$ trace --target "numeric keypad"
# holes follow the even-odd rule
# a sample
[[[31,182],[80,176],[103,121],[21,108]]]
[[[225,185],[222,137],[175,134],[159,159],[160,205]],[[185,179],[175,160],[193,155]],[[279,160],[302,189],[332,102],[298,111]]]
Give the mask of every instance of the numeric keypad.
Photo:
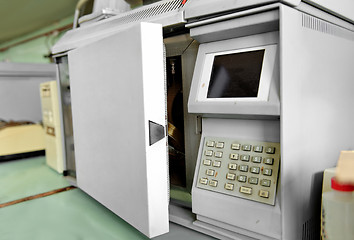
[[[201,160],[200,159],[197,187],[208,190],[264,203],[274,205],[279,167],[280,157],[280,144],[278,143],[238,140],[218,137],[205,137],[203,145]]]

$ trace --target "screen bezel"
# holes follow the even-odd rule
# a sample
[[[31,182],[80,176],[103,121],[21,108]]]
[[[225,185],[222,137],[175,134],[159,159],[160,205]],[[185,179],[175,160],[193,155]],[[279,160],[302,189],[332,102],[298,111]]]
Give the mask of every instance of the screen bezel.
[[[200,102],[264,102],[268,101],[270,88],[276,55],[276,44],[272,44],[268,45],[254,47],[246,48],[215,52],[209,52],[205,54],[203,70],[201,76],[201,80],[199,84],[197,96],[197,101]],[[223,98],[208,98],[207,95],[209,89],[210,79],[212,71],[214,60],[216,56],[238,53],[242,53],[249,52],[257,50],[264,50],[264,54],[258,91],[257,97],[245,97]]]

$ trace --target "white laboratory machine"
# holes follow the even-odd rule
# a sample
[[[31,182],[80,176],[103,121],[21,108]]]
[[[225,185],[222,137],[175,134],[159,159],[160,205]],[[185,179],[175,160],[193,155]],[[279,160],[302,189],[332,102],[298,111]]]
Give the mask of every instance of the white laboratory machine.
[[[354,28],[353,3],[349,1],[290,1],[252,0],[245,1],[167,0],[140,7],[105,20],[86,24],[65,34],[53,49],[58,68],[65,141],[67,174],[76,178],[77,186],[150,238],[167,233],[169,220],[220,239],[264,239],[305,240],[316,239],[320,234],[320,211],[322,171],[335,165],[339,150],[354,149],[352,134],[354,130],[353,95]]]

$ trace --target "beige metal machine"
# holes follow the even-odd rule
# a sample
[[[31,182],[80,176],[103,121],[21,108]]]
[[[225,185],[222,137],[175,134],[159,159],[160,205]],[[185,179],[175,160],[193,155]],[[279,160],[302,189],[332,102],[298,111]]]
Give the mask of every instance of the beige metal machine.
[[[38,124],[25,124],[27,125],[22,125],[0,128],[0,160],[2,159],[6,160],[31,156],[40,155],[43,151],[45,147],[44,138],[44,134],[42,126]]]
[[[63,171],[63,160],[62,143],[60,126],[59,109],[58,97],[57,90],[56,81],[48,81],[50,82],[45,82],[40,85],[41,102],[42,106],[43,121],[45,132],[46,163],[52,168],[61,174]]]

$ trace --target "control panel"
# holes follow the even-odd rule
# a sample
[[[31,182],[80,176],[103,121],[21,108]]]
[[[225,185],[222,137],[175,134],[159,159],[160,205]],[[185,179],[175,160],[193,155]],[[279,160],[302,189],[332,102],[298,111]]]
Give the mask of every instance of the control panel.
[[[271,205],[275,205],[275,199],[280,160],[280,144],[271,142],[262,142],[232,139],[216,137],[205,137],[203,147],[197,182],[197,187],[203,189],[251,200]]]

